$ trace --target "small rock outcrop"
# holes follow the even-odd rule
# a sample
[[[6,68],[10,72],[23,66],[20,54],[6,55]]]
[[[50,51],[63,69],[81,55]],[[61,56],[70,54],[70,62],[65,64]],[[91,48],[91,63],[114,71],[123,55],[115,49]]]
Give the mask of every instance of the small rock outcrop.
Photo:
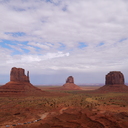
[[[30,82],[29,79],[29,70],[27,73],[27,77],[25,74],[25,70],[21,68],[19,68],[13,67],[11,70],[10,77],[10,81],[19,82],[17,81],[22,82]]]
[[[106,80],[105,84],[108,85],[120,84],[124,84],[124,75],[119,71],[113,71],[109,72],[106,76]]]
[[[98,91],[107,92],[128,92],[128,88],[125,84],[124,75],[119,71],[113,71],[109,72],[106,76],[105,86],[104,84],[104,86],[98,89]]]
[[[27,72],[27,77],[25,74],[25,70],[21,68],[18,68],[14,67],[11,69],[10,76],[10,82],[9,82],[4,85],[0,87],[0,95],[4,96],[9,95],[9,96],[14,95],[22,96],[23,94],[23,96],[28,95],[40,95],[44,94],[44,91],[43,91],[36,87],[31,84],[29,78],[29,72]]]
[[[74,83],[74,78],[71,76],[69,76],[66,81],[66,82],[62,87],[63,89],[76,90],[81,90],[81,88],[75,84]]]

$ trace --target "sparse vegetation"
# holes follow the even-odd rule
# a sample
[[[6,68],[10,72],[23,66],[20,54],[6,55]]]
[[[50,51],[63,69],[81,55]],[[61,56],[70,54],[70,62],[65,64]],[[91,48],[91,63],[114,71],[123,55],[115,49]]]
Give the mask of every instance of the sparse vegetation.
[[[20,120],[20,122],[24,122],[24,118],[25,119],[29,121],[32,118],[38,119],[40,114],[51,111],[61,108],[66,107],[76,107],[84,109],[84,108],[95,109],[99,110],[99,112],[101,108],[104,109],[103,107],[108,106],[107,110],[110,107],[114,105],[123,109],[128,107],[128,94],[126,93],[106,93],[102,94],[90,92],[89,93],[85,91],[80,91],[66,90],[68,91],[62,90],[48,90],[46,91],[51,92],[51,96],[40,96],[17,97],[0,97],[0,124],[2,124],[8,121],[9,122],[15,120],[15,122],[19,122],[19,118]],[[52,95],[52,91],[55,94],[59,94],[57,95]],[[111,109],[114,111],[117,109]],[[62,94],[64,95],[59,95]]]

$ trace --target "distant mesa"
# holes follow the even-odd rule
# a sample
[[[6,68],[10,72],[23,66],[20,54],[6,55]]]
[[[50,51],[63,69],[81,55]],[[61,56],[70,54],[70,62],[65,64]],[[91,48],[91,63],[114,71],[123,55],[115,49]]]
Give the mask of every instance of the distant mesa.
[[[74,83],[74,78],[71,76],[69,76],[66,81],[66,82],[62,87],[63,89],[76,90],[81,90],[81,88],[75,84]]]
[[[27,77],[25,74],[25,70],[21,68],[18,68],[14,67],[11,69],[10,76],[10,82],[9,82],[4,85],[0,87],[0,95],[16,95],[14,94],[19,95],[38,95],[43,94],[43,91],[39,89],[38,88],[33,86],[30,82],[29,77],[29,70],[27,73]]]
[[[125,84],[124,75],[119,71],[113,71],[109,72],[106,76],[106,78],[105,85],[97,90],[100,90],[98,91],[109,92],[124,92],[128,91],[128,88]]]

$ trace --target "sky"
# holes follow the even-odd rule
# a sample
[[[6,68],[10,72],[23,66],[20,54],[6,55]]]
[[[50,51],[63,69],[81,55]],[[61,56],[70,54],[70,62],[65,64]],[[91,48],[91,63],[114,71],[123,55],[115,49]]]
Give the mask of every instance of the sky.
[[[30,80],[32,84],[40,84],[44,85],[55,84],[64,84],[68,76],[73,76],[76,84],[95,83],[105,83],[105,75],[111,71],[120,71],[124,74],[125,82],[128,82],[128,0],[0,0],[0,84],[6,84],[10,79],[10,71],[12,67],[23,68],[30,73]]]

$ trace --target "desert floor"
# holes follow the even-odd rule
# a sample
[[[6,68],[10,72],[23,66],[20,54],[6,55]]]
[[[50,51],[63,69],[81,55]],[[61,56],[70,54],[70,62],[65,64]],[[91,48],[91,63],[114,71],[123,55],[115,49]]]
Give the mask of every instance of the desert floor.
[[[20,95],[12,96],[4,96],[0,95],[0,128],[4,128],[8,127],[13,128],[13,127],[18,128],[124,128],[128,127],[128,93],[99,93],[95,91],[95,90],[99,88],[98,86],[82,86],[80,87],[84,90],[62,90],[56,86],[39,86],[37,87],[49,93],[49,95],[45,95],[46,93],[44,95],[40,96],[18,96]]]

